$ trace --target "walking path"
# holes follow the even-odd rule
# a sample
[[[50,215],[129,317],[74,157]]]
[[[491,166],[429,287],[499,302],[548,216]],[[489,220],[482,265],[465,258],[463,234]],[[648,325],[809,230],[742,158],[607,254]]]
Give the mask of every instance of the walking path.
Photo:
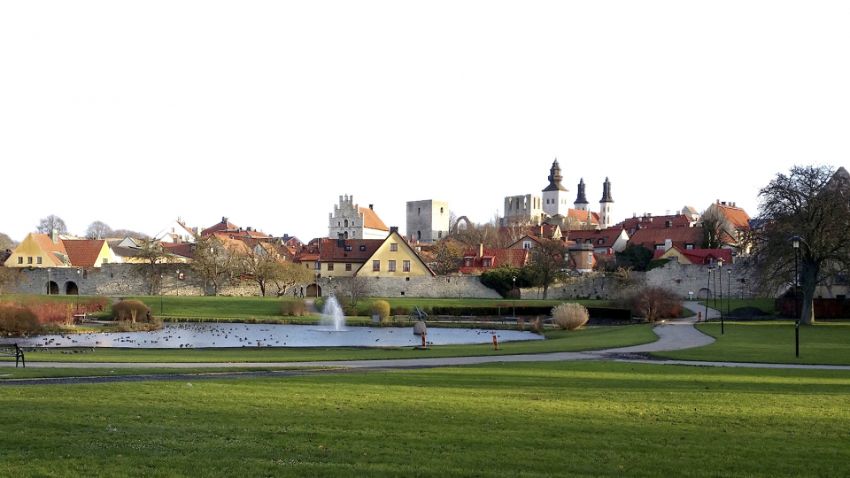
[[[679,350],[704,346],[714,342],[713,338],[697,330],[694,326],[697,317],[667,321],[658,325],[653,330],[660,339],[652,343],[597,351],[549,353],[517,355],[403,359],[294,362],[184,363],[121,363],[61,362],[31,362],[29,367],[46,368],[77,368],[82,369],[105,368],[117,369],[132,368],[192,369],[215,368],[219,369],[236,368],[250,368],[329,369],[370,370],[424,368],[501,363],[597,360],[610,360],[619,362],[714,367],[789,369],[850,370],[850,366],[809,365],[696,361],[647,359],[644,353]],[[187,375],[145,376],[164,380],[185,379]],[[685,306],[695,311],[705,307],[695,302],[686,302]],[[719,312],[707,308],[709,320],[719,317]],[[132,379],[125,377],[103,377],[115,381],[126,381]],[[285,372],[258,372],[265,373],[300,374],[294,370]],[[210,374],[215,377],[241,375],[245,374]],[[14,366],[13,362],[0,362],[0,367]]]

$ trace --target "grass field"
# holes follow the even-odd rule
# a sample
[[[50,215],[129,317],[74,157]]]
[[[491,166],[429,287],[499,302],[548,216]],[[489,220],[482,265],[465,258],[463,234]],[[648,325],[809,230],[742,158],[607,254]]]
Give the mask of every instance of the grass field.
[[[137,362],[142,363],[165,362],[263,362],[373,359],[398,359],[488,355],[499,355],[591,350],[640,344],[658,340],[648,324],[605,327],[589,327],[575,332],[551,330],[546,332],[547,340],[539,341],[509,342],[501,344],[499,351],[494,351],[490,344],[474,345],[457,345],[435,346],[428,350],[417,350],[410,347],[398,348],[239,348],[197,349],[130,349],[108,348],[84,349],[63,349],[40,351],[27,351],[26,356],[28,362],[45,361],[80,362]]]
[[[722,309],[725,315],[727,309],[733,311],[740,308],[749,307],[758,309],[768,315],[776,315],[775,304],[775,299],[769,298],[737,299],[734,298],[730,300],[727,296],[722,301]],[[708,306],[719,310],[721,302],[718,296],[717,301],[711,300],[708,301]],[[705,306],[706,301],[700,301],[701,305]]]
[[[8,368],[0,368],[0,383],[4,380],[40,378],[94,377],[110,377],[152,375],[199,374],[207,375],[211,374],[253,372],[264,372],[288,370],[284,367],[218,367],[152,368],[141,364],[136,368]]]
[[[795,334],[793,321],[771,321],[769,322],[726,322],[725,327],[725,335],[720,335],[720,323],[699,324],[698,328],[717,339],[716,343],[700,348],[654,354],[660,357],[689,360],[784,363],[817,364],[833,364],[850,365],[850,322],[832,323],[819,323],[814,326],[800,326],[800,358],[795,358]]]
[[[99,384],[92,385],[0,387],[0,476],[483,476],[538,477],[549,476],[846,476],[850,466],[850,372],[739,370],[605,363],[537,363],[345,374],[284,378]]]

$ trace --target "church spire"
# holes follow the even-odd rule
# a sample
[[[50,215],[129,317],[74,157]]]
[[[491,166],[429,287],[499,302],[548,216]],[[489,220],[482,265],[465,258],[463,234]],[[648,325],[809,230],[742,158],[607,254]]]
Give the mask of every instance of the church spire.
[[[611,184],[607,176],[603,185],[603,196],[599,203],[613,203],[614,201],[611,196]]]
[[[582,177],[578,185],[578,190],[577,197],[574,203],[575,209],[582,210],[587,210],[587,205],[589,204],[586,197],[586,187]]]
[[[568,191],[561,183],[563,178],[559,164],[556,157],[554,161],[550,170],[550,175],[548,176],[549,184],[542,192],[553,191]]]

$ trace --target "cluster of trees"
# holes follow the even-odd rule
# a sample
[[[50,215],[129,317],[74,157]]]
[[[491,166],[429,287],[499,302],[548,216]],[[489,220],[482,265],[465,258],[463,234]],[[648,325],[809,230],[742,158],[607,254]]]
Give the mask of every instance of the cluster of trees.
[[[504,296],[515,294],[515,288],[530,287],[539,287],[543,289],[543,299],[548,297],[548,288],[555,282],[562,279],[566,273],[568,262],[568,254],[564,243],[558,240],[541,239],[539,244],[531,250],[528,264],[520,268],[506,266],[482,273],[481,280],[483,284],[495,290]]]
[[[147,235],[136,231],[125,229],[113,229],[108,225],[102,221],[96,220],[88,226],[84,235],[88,239],[96,239],[119,238],[130,237],[138,239],[145,239],[149,238]],[[66,223],[61,217],[52,214],[41,219],[36,227],[36,232],[43,234],[51,234],[54,230],[59,234],[68,234],[68,229]]]
[[[193,259],[188,267],[217,295],[221,287],[230,283],[249,281],[256,283],[263,297],[273,285],[277,295],[284,295],[289,288],[296,284],[312,281],[312,271],[299,264],[287,261],[273,245],[260,243],[254,247],[238,247],[234,245],[229,246],[215,236],[205,236],[197,239],[194,245]],[[151,294],[156,293],[161,286],[161,268],[168,254],[159,242],[149,239],[140,241],[139,257],[144,258],[145,264],[142,270],[148,282]]]

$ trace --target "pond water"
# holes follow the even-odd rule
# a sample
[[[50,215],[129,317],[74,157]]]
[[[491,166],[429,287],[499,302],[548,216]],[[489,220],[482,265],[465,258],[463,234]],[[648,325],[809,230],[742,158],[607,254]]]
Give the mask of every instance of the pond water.
[[[349,346],[370,347],[413,346],[421,344],[421,337],[413,335],[413,327],[395,328],[350,327],[337,331],[330,327],[302,325],[193,323],[168,323],[161,330],[152,332],[96,333],[59,335],[45,335],[20,339],[0,339],[0,343],[16,343],[23,347],[112,347],[135,348],[286,347],[336,347]],[[531,340],[543,340],[542,336],[529,332],[501,330],[442,328],[428,328],[427,342],[435,345],[491,343],[494,333],[500,342]]]

